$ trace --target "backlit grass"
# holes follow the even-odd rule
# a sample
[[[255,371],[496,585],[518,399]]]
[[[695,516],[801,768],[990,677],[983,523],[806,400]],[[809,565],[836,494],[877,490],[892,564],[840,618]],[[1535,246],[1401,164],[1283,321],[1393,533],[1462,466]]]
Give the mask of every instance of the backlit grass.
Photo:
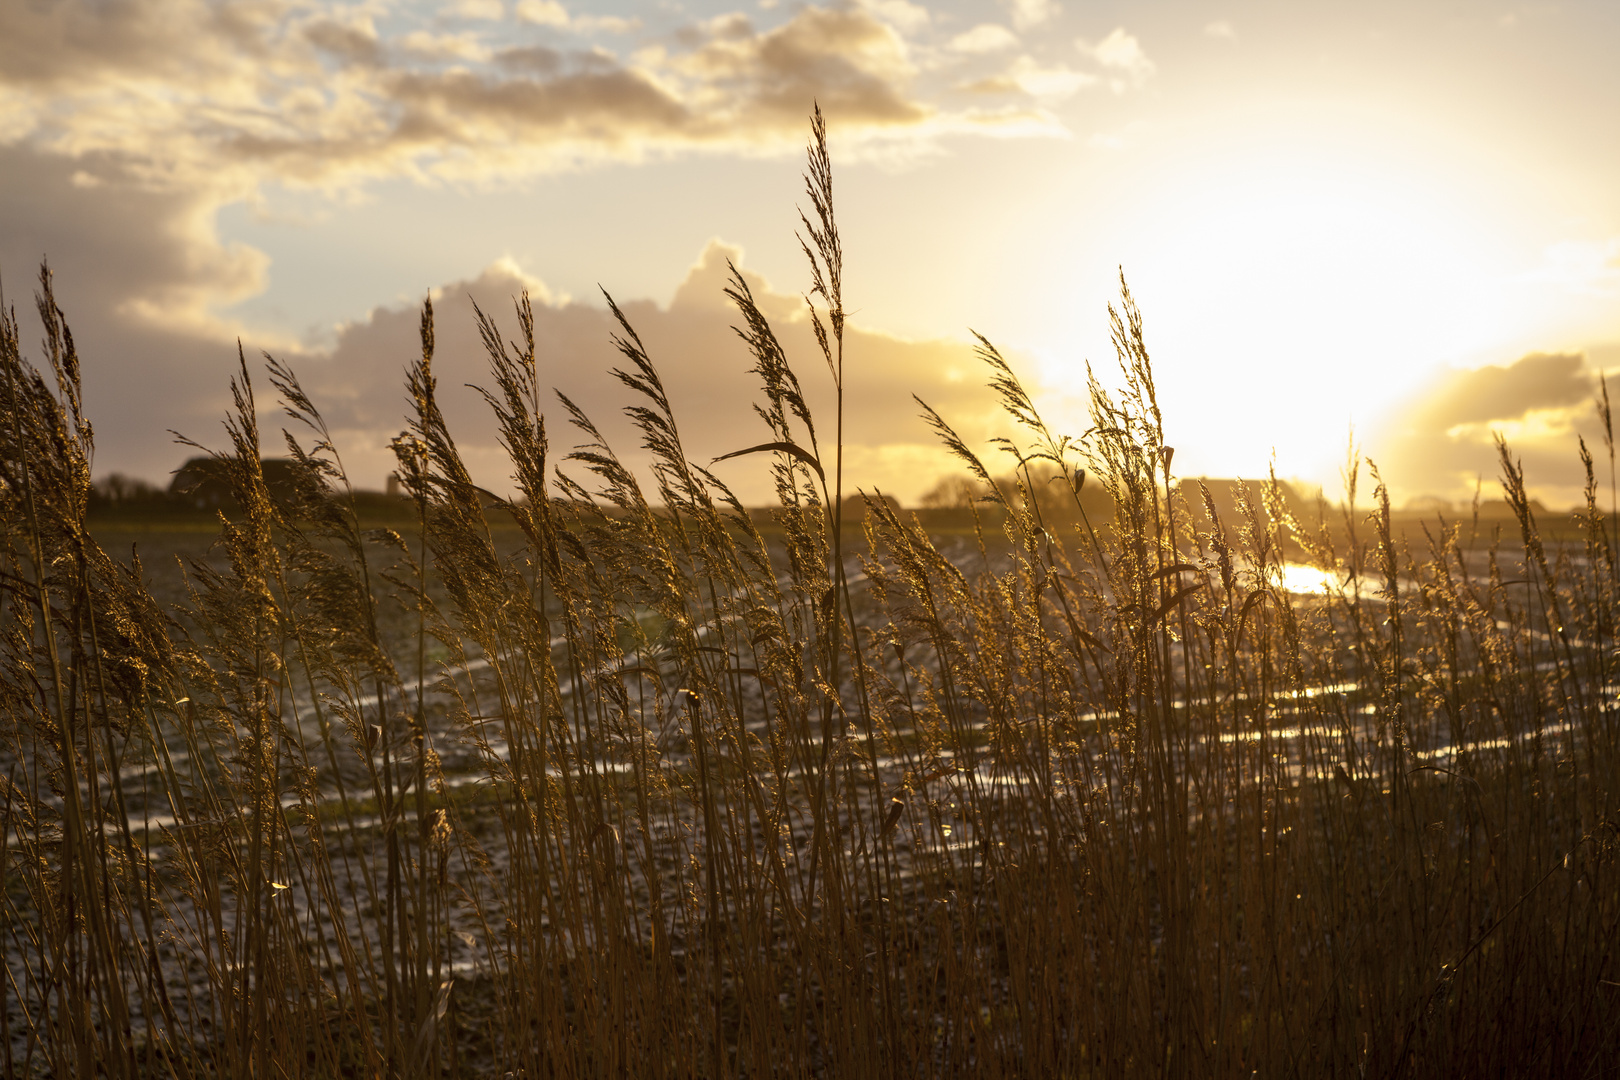
[[[840,415],[812,417],[798,379],[843,377],[842,259],[820,115],[813,126],[804,231],[821,357],[786,357],[739,275],[730,290],[760,384],[761,440],[738,453],[771,473],[779,500],[766,530],[684,446],[655,363],[618,310],[628,409],[654,465],[633,474],[575,405],[545,396],[526,297],[506,321],[479,313],[491,364],[488,397],[519,495],[494,502],[473,483],[436,403],[431,306],[407,385],[415,408],[394,448],[414,513],[396,530],[362,528],[338,452],[292,371],[272,361],[268,384],[291,414],[296,491],[270,492],[256,387],[244,362],[220,467],[233,492],[212,559],[192,559],[178,607],[153,597],[144,566],[109,556],[89,530],[91,431],[81,413],[75,347],[42,273],[43,361],[24,360],[14,313],[1,333],[0,749],[7,1076],[961,1076],[1600,1075],[1619,1060],[1615,539],[1588,451],[1588,507],[1555,535],[1535,514],[1510,447],[1500,453],[1513,526],[1491,545],[1470,540],[1475,522],[1430,521],[1417,545],[1399,538],[1378,473],[1354,454],[1347,474],[1374,488],[1369,502],[1302,516],[1273,484],[1229,514],[1179,485],[1137,308],[1125,288],[1112,314],[1118,375],[1094,380],[1086,435],[1052,432],[996,348],[981,341],[990,390],[1007,408],[1010,483],[923,406],[986,500],[977,526],[942,536],[881,501],[847,527]],[[575,450],[558,458],[543,412],[567,417]],[[1290,592],[1288,561],[1315,568],[1317,587]]]

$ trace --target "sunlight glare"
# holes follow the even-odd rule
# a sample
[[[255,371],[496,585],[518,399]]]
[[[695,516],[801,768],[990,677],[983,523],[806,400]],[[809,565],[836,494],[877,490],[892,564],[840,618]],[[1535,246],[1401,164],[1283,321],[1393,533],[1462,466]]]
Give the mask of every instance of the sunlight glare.
[[[1284,591],[1300,595],[1331,595],[1340,588],[1340,583],[1335,575],[1325,572],[1318,568],[1301,564],[1287,563],[1281,568],[1279,584]]]
[[[1144,315],[1172,442],[1189,450],[1185,467],[1215,475],[1257,475],[1275,450],[1283,472],[1329,483],[1342,463],[1350,426],[1365,430],[1444,367],[1502,361],[1541,321],[1534,299],[1514,283],[1522,272],[1512,237],[1452,171],[1396,145],[1292,131],[1274,137],[1212,141],[1200,152],[1153,170],[1162,178],[1133,195],[1117,226],[1126,251],[1122,263]]]

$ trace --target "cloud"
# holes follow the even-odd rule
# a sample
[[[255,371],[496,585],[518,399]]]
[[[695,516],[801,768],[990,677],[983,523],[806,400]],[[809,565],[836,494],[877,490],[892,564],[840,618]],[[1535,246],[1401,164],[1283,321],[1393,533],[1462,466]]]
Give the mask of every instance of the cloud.
[[[1421,419],[1443,431],[1461,425],[1503,420],[1517,420],[1534,411],[1561,408],[1589,402],[1594,388],[1593,374],[1587,370],[1584,355],[1571,353],[1532,353],[1508,366],[1489,366],[1449,374],[1418,414]]]
[[[238,3],[62,0],[18,6],[0,39],[0,140],[45,148],[78,159],[97,154],[120,174],[86,173],[96,179],[212,193],[216,206],[251,197],[267,184],[314,188],[339,196],[389,178],[479,185],[516,182],[547,172],[691,152],[761,154],[798,153],[806,115],[815,101],[826,111],[844,161],[925,151],[945,134],[1027,135],[1052,131],[1024,114],[946,110],[921,91],[906,34],[926,23],[927,12],[905,0],[874,0],[864,6],[805,6],[763,28],[741,15],[723,16],[653,40],[625,58],[603,49],[523,40],[519,27],[492,39],[486,4],[461,13],[470,22],[378,23],[365,8],[310,8]],[[557,0],[524,0],[510,9],[522,23],[579,34],[625,27],[573,14]]]
[[[1562,290],[1576,295],[1601,298],[1620,296],[1620,236],[1601,241],[1568,241],[1550,246],[1544,253],[1542,265],[1524,277],[1527,281],[1552,285]]]
[[[1075,47],[1112,76],[1111,84],[1117,93],[1134,86],[1140,86],[1155,72],[1156,66],[1148,57],[1137,39],[1122,28],[1117,28],[1095,45],[1082,38],[1075,39]]]
[[[1406,493],[1465,499],[1482,476],[1487,484],[1486,497],[1494,495],[1488,483],[1500,473],[1495,435],[1505,437],[1516,458],[1524,460],[1528,480],[1551,505],[1570,505],[1578,499],[1582,480],[1576,451],[1577,435],[1583,435],[1590,446],[1602,447],[1597,422],[1598,371],[1584,353],[1531,353],[1510,364],[1446,373],[1396,415],[1375,436],[1376,450],[1389,466],[1385,471]]]
[[[225,55],[208,62],[209,45],[235,56],[256,38],[262,27],[262,16],[241,6],[213,10],[198,0],[105,4],[69,1],[56,3],[11,5],[7,8],[5,33],[0,35],[0,83],[16,89],[102,89],[130,78],[159,79],[187,82],[221,72]]]
[[[173,443],[169,429],[218,447],[237,359],[233,328],[208,319],[158,319],[153,312],[187,306],[211,280],[234,279],[233,292],[251,291],[262,266],[252,255],[196,233],[197,202],[183,193],[89,188],[72,183],[73,163],[33,149],[0,147],[0,174],[6,175],[8,215],[0,235],[5,297],[31,324],[28,275],[44,251],[69,253],[52,259],[57,293],[81,352],[86,406],[97,436],[96,475],[118,472],[161,482],[192,452]],[[480,484],[506,491],[510,468],[492,433],[487,405],[463,384],[487,382],[487,366],[473,318],[473,300],[515,334],[510,300],[527,288],[534,300],[542,385],[560,387],[593,416],[629,464],[647,461],[620,410],[630,402],[609,370],[624,363],[610,342],[616,327],[603,306],[556,295],[510,259],[498,259],[477,276],[433,290],[439,344],[435,365],[446,414]],[[952,464],[920,419],[910,395],[917,392],[975,439],[988,434],[994,406],[970,346],[959,340],[912,341],[861,327],[857,318],[848,324],[846,426],[849,482],[914,499]],[[668,306],[621,296],[620,302],[663,374],[692,457],[700,462],[760,440],[765,434],[750,405],[759,395],[750,355],[731,328],[742,320],[723,294],[728,259],[743,266],[741,249],[713,240],[689,269]],[[379,488],[393,464],[387,443],[407,425],[404,367],[418,354],[418,303],[382,307],[341,328],[329,348],[243,335],[259,401],[266,453],[279,453],[278,415],[256,356],[264,348],[292,366],[325,414],[356,484]],[[799,297],[745,271],[760,306],[772,320],[819,416],[833,415],[829,381]],[[771,496],[766,466],[755,457],[717,467],[745,499],[760,503]],[[557,459],[577,441],[559,409],[550,408],[548,421]],[[38,329],[25,324],[24,340],[39,340]]]
[[[423,30],[416,30],[404,36],[400,43],[401,49],[415,56],[428,60],[463,61],[482,64],[491,58],[491,50],[473,33],[448,33]]]
[[[319,19],[302,26],[303,37],[317,48],[343,63],[373,67],[383,62],[383,50],[374,29],[368,21],[347,24],[329,19]]]
[[[29,275],[46,255],[59,262],[77,258],[74,278],[89,274],[90,291],[122,326],[143,322],[172,331],[230,342],[241,328],[216,316],[215,310],[257,294],[265,287],[269,262],[260,251],[242,244],[222,244],[215,229],[212,204],[193,193],[128,185],[102,179],[119,175],[118,163],[93,154],[77,162],[26,147],[0,147],[0,175],[5,175],[6,220],[0,227],[0,273]]]
[[[505,14],[503,0],[456,0],[451,10],[456,15],[462,18],[495,21],[502,19]]]
[[[933,110],[905,94],[904,85],[915,74],[905,42],[892,27],[859,10],[805,8],[779,28],[759,33],[741,16],[716,21],[703,45],[659,67],[675,75],[684,97],[703,109],[707,123],[720,122],[724,127],[799,133],[810,101],[819,101],[824,111],[848,125],[871,127],[914,125],[928,120]]]
[[[1062,10],[1056,0],[1001,0],[1002,5],[1008,10],[1014,25],[1020,31],[1028,29],[1046,22],[1057,16]]]
[[[517,17],[522,21],[541,25],[566,27],[570,20],[570,15],[564,6],[556,0],[520,0],[515,9]]]
[[[37,341],[30,300],[41,259],[49,253],[57,298],[68,316],[82,360],[85,402],[97,433],[97,473],[117,471],[163,481],[184,455],[165,434],[171,428],[203,437],[214,431],[228,399],[228,382],[236,357],[232,327],[219,325],[205,310],[214,295],[237,296],[257,290],[265,267],[255,251],[219,245],[196,201],[185,194],[73,183],[74,162],[27,148],[0,147],[0,174],[5,177],[6,214],[0,221],[0,260],[5,302],[23,317],[23,342]]]
[[[932,19],[927,8],[911,3],[907,0],[858,0],[860,8],[889,23],[903,33],[914,33],[926,27]]]
[[[952,38],[948,46],[953,51],[972,54],[997,52],[1017,47],[1019,38],[1004,26],[989,23],[979,25]]]
[[[534,306],[539,375],[585,410],[627,462],[644,466],[646,458],[620,410],[631,403],[610,370],[625,363],[610,341],[619,330],[604,307],[556,298],[512,261],[504,259],[474,278],[434,292],[437,349],[433,365],[447,420],[481,483],[503,491],[509,469],[491,433],[487,404],[463,383],[487,383],[487,361],[473,320],[473,302],[515,333],[510,300],[527,288]],[[915,392],[977,437],[994,405],[980,378],[981,364],[961,340],[910,341],[849,324],[846,342],[845,432],[850,482],[913,499],[952,465],[920,418],[910,395]],[[700,462],[759,441],[767,434],[750,406],[759,396],[751,355],[731,328],[742,320],[724,294],[728,260],[740,264],[742,250],[717,240],[710,241],[665,308],[645,300],[619,298],[620,305],[659,369],[690,457]],[[294,367],[321,408],[359,482],[376,487],[392,466],[385,445],[405,425],[404,367],[418,351],[418,305],[380,308],[342,330],[332,350],[302,357]],[[827,375],[799,296],[778,292],[756,274],[744,271],[757,300],[772,322],[818,416],[831,418],[833,404]],[[770,498],[769,473],[758,458],[716,467],[747,502]],[[548,432],[557,460],[578,438],[553,401],[547,412]],[[819,436],[832,437],[829,418]]]
[[[573,15],[557,0],[520,0],[515,8],[516,17],[522,22],[568,30],[580,34],[603,32],[618,34],[627,33],[640,27],[641,21],[636,18],[606,15]]]
[[[1060,101],[1099,81],[1096,76],[1071,69],[1062,64],[1043,65],[1027,54],[1017,58],[1003,73],[966,84],[963,89],[977,93],[1020,93],[1047,102]]]
[[[85,0],[18,6],[0,39],[0,96],[7,102],[1,135],[76,157],[97,152],[120,159],[127,178],[144,183],[229,189],[233,198],[271,181],[340,190],[392,177],[483,182],[519,178],[600,160],[632,160],[692,150],[755,153],[797,152],[811,103],[820,101],[850,158],[863,148],[993,127],[993,118],[946,113],[918,93],[906,33],[922,24],[927,12],[902,0],[849,7],[804,6],[773,27],[756,27],[744,16],[729,16],[694,25],[623,58],[596,48],[562,49],[512,38],[492,46],[483,18],[460,30],[431,23],[382,31],[365,11],[142,0],[106,5]],[[520,21],[582,33],[624,27],[575,15],[556,0],[525,0],[512,9]],[[523,51],[551,62],[527,66],[512,62]]]
[[[941,104],[922,83],[907,35],[925,24],[926,11],[902,0],[784,10],[762,26],[743,16],[715,19],[643,41],[625,56],[581,37],[627,27],[545,3],[449,3],[430,13],[373,5],[284,4],[259,0],[58,0],[10,6],[0,38],[0,176],[5,177],[0,263],[9,297],[26,296],[29,270],[48,252],[85,355],[86,394],[102,439],[98,467],[161,479],[180,455],[161,433],[170,427],[205,439],[222,413],[239,338],[330,376],[324,384],[374,458],[401,420],[370,415],[374,402],[399,404],[398,377],[413,348],[383,332],[414,327],[415,311],[378,313],[348,328],[331,354],[256,334],[219,313],[266,288],[269,260],[253,247],[223,243],[216,224],[221,207],[258,203],[281,189],[343,204],[384,180],[466,186],[516,184],[551,171],[690,154],[802,154],[806,115],[817,100],[829,117],[840,162],[924,152],[944,135],[1050,136],[1063,128],[1033,105],[959,109]],[[641,304],[652,338],[667,340],[680,385],[718,400],[747,381],[730,373],[723,387],[688,357],[735,351],[727,315],[695,303],[695,277],[668,311]],[[852,340],[917,386],[954,401],[936,373],[966,356],[963,346],[907,342],[854,329]],[[610,362],[601,310],[552,299],[544,320],[576,356]],[[499,300],[522,281],[514,266],[495,263],[482,279],[447,286],[446,326],[470,327],[462,301],[473,292]],[[344,389],[344,369],[369,373],[359,397]],[[880,426],[909,401],[897,381]],[[874,461],[885,459],[883,434],[865,444]],[[396,350],[361,356],[363,338]],[[610,409],[612,385],[588,400]]]
[[[1204,32],[1207,36],[1227,40],[1236,40],[1237,34],[1231,23],[1225,20],[1218,20],[1208,23],[1204,28]]]
[[[510,71],[545,77],[554,75],[561,71],[567,59],[563,52],[544,46],[536,45],[506,48],[493,54],[493,61],[502,68]]]

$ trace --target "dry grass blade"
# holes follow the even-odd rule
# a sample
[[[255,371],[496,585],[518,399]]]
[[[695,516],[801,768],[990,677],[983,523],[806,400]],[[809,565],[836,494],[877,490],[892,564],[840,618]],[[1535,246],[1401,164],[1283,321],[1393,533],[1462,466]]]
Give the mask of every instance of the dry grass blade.
[[[724,454],[714,458],[715,462],[763,452],[775,452],[787,454],[809,466],[821,480],[825,480],[825,474],[819,461],[812,452],[791,442],[776,441],[765,443]]]

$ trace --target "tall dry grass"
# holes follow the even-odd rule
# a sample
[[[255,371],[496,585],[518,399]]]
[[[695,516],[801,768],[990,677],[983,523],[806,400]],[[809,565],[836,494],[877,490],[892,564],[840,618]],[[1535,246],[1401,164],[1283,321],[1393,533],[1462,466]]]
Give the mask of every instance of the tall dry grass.
[[[1479,537],[1478,522],[1433,522],[1414,545],[1398,534],[1377,472],[1371,508],[1353,503],[1366,464],[1353,452],[1342,519],[1301,520],[1275,487],[1232,520],[1182,500],[1137,310],[1127,290],[1112,313],[1120,388],[1093,379],[1087,435],[1053,433],[1001,354],[981,339],[991,389],[1008,411],[1009,486],[926,405],[936,430],[999,504],[998,527],[946,538],[873,499],[860,536],[842,520],[842,259],[824,129],[813,121],[804,234],[820,352],[841,403],[830,440],[806,407],[798,375],[739,274],[729,289],[760,385],[767,438],[750,449],[774,476],[778,507],[763,530],[706,465],[690,459],[654,360],[616,306],[628,411],[655,463],[638,477],[572,402],[560,401],[580,445],[558,462],[550,448],[528,299],[511,327],[478,313],[491,364],[490,403],[519,495],[495,500],[474,483],[436,402],[432,306],[407,383],[415,409],[394,450],[417,517],[414,530],[367,530],[319,412],[284,365],[269,363],[300,481],[291,498],[266,488],[256,392],[243,361],[220,467],[235,492],[212,559],[191,561],[184,604],[169,610],[152,595],[143,565],[104,553],[87,525],[92,445],[71,334],[42,273],[43,367],[23,359],[15,313],[1,327],[0,757],[5,958],[1,1039],[7,1076],[898,1076],[1599,1075],[1620,1061],[1616,831],[1615,541],[1590,452],[1581,544],[1546,542],[1508,447],[1500,456],[1518,535]],[[1282,588],[1289,556],[1344,582],[1321,597]]]

